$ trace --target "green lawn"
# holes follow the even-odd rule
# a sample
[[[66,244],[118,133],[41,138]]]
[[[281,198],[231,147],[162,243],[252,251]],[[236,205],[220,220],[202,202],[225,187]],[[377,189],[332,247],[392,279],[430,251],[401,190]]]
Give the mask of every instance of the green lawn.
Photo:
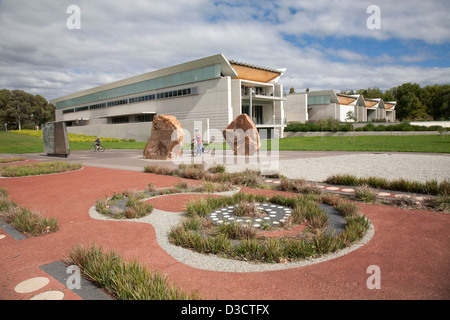
[[[354,144],[353,137],[322,137],[296,137],[280,139],[279,146],[279,150],[299,150],[303,151],[307,150],[314,151],[363,151],[384,152],[388,151],[407,152],[442,153],[450,153],[450,136],[426,135],[420,135],[418,136],[356,136]]]
[[[43,140],[42,137],[36,137],[20,134],[9,132],[0,132],[0,153],[15,153],[19,154],[26,153],[37,153],[44,152]],[[103,144],[106,149],[144,149],[146,142],[104,142]],[[73,142],[72,140],[69,144],[71,151],[89,150],[93,142]]]
[[[279,139],[279,150],[320,151],[361,151],[384,152],[390,151],[411,152],[442,153],[450,153],[450,136],[427,135],[422,136],[357,136],[355,145],[353,142],[353,137],[325,137],[322,139],[319,137],[296,137]],[[0,132],[0,153],[13,153],[17,154],[28,153],[39,153],[44,151],[42,138],[29,136],[10,132]],[[144,149],[146,142],[127,142],[104,142],[103,144],[107,150],[114,149]],[[89,150],[92,142],[69,142],[71,151]],[[222,148],[222,144],[216,144],[216,149]]]
[[[43,142],[42,138],[33,137],[9,132],[0,132],[0,153],[16,153],[20,154],[25,153],[38,153],[44,151]]]

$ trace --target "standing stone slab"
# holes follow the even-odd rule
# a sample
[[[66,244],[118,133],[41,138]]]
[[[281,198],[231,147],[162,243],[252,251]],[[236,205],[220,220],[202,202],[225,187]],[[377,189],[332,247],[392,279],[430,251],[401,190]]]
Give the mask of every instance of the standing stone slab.
[[[223,131],[223,135],[228,144],[233,148],[235,155],[252,155],[261,148],[260,136],[257,129],[255,125],[251,119],[247,114],[241,114],[232,121]]]
[[[153,119],[151,134],[148,140],[143,153],[144,158],[149,159],[154,159],[165,160],[177,158],[181,153],[184,139],[184,131],[181,125],[175,117],[170,115],[156,115]]]
[[[42,129],[42,133],[44,145],[44,152],[49,156],[54,156],[67,157],[70,153],[70,149],[69,145],[67,132],[65,123],[61,122],[50,122],[43,125]]]

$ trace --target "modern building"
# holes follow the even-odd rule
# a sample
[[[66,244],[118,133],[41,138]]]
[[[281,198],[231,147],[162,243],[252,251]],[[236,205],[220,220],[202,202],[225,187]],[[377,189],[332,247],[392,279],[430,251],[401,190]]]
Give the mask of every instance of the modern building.
[[[343,122],[355,120],[348,116],[351,114],[358,122],[379,121],[383,121],[393,122],[396,120],[395,113],[395,108],[396,102],[385,102],[381,99],[368,99],[359,94],[349,95],[337,93],[333,90],[324,90],[312,92],[296,93],[287,95],[285,105],[284,103],[285,117],[287,122],[305,122],[309,120],[316,120],[333,118]]]
[[[278,81],[286,69],[275,69],[256,66],[226,59],[222,53],[204,58],[161,69],[68,95],[51,101],[56,107],[56,122],[65,122],[69,132],[142,141],[146,141],[150,135],[152,120],[155,115],[169,114],[175,116],[185,129],[193,134],[194,128],[200,127],[206,140],[210,140],[214,135],[215,141],[222,140],[221,132],[238,114],[247,113],[252,117],[258,129],[268,129],[269,135],[275,130],[282,136],[285,123],[283,105],[285,99],[282,86]]]

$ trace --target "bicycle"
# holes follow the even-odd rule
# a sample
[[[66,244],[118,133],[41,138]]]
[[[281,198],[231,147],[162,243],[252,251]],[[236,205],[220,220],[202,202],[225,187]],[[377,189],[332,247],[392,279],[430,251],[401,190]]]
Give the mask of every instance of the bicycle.
[[[202,151],[199,153],[197,150],[197,142],[193,141],[191,143],[191,156],[201,155],[203,154],[207,154],[211,153],[211,150],[215,150],[210,146],[210,144],[202,142]]]
[[[105,150],[104,146],[101,145],[101,144],[97,146],[98,145],[94,142],[90,149],[93,152],[97,151],[102,152],[106,151]]]

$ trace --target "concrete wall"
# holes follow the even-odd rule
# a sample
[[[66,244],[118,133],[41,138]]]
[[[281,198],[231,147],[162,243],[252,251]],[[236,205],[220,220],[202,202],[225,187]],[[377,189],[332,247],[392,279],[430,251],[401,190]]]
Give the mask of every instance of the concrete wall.
[[[427,127],[432,126],[441,126],[447,128],[449,128],[450,126],[450,121],[413,121],[409,123],[412,125],[425,126]]]
[[[439,131],[356,131],[354,136],[401,136],[422,135],[440,135]],[[321,136],[322,134],[321,132],[284,132],[283,136],[284,138],[291,137],[312,137]],[[353,132],[351,131],[349,132],[341,132],[337,133],[331,132],[323,132],[323,136],[328,137],[353,136]]]
[[[308,120],[307,103],[307,94],[290,94],[286,96],[286,100],[287,99],[284,103],[284,113],[287,122],[300,122],[304,123]]]
[[[222,78],[195,83],[198,87],[198,95],[194,95],[183,98],[168,99],[160,100],[157,111],[158,115],[169,114],[175,116],[181,122],[187,120],[196,120],[205,118],[209,118],[209,127],[222,130],[231,122],[233,113],[231,102],[231,95],[229,94],[231,90],[231,84],[230,77],[224,77]]]
[[[242,113],[242,106],[241,85],[241,80],[239,79],[232,79],[231,82],[231,102],[233,114],[232,115],[232,119],[234,119],[239,115]]]
[[[338,120],[343,122],[347,121],[347,113],[351,111],[352,112],[354,113],[355,109],[355,107],[351,105],[339,105],[339,116]]]
[[[225,77],[178,86],[170,87],[170,90],[175,90],[184,89],[190,87],[198,87],[198,94],[171,98],[148,101],[98,109],[82,111],[73,113],[63,114],[61,109],[55,111],[56,121],[74,121],[81,118],[90,119],[84,121],[84,125],[102,125],[107,124],[107,119],[116,116],[123,116],[147,113],[154,113],[159,115],[170,114],[174,116],[179,120],[193,120],[205,118],[209,118],[211,126],[219,128],[225,128],[233,118],[233,113],[231,101],[231,77]],[[155,90],[141,93],[142,95],[151,94],[168,91],[169,87],[159,90]],[[131,98],[137,94],[120,97],[124,99]],[[130,117],[130,123],[134,121],[134,117]]]
[[[329,103],[331,104],[315,105],[310,106],[309,110],[308,115],[309,120],[314,120],[327,119],[331,118],[336,119],[337,114],[336,113],[336,104],[334,103]]]
[[[366,122],[367,122],[367,112],[366,107],[364,107],[358,106],[357,121]]]

